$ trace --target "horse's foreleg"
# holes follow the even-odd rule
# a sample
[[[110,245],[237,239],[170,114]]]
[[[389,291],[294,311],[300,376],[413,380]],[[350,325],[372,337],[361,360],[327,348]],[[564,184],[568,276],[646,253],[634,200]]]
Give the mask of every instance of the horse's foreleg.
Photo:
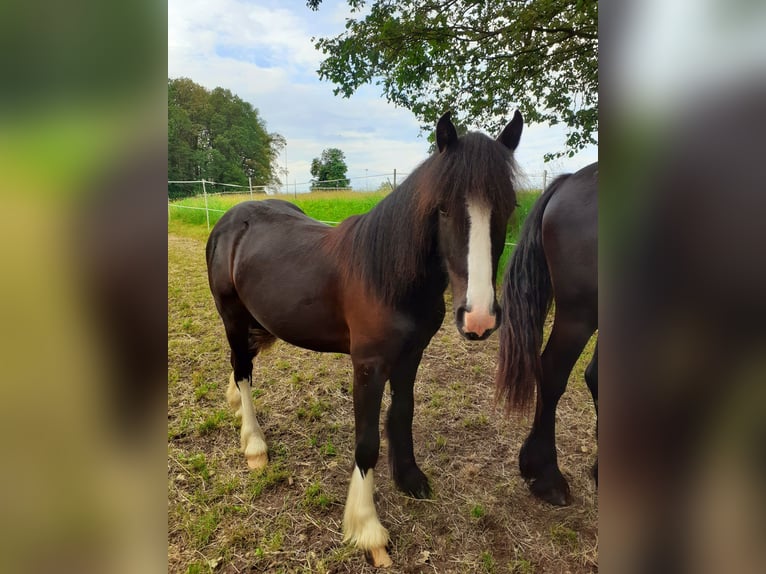
[[[351,542],[364,551],[367,559],[373,566],[382,567],[390,566],[392,562],[386,550],[389,542],[388,532],[379,521],[374,503],[374,468],[377,462],[380,444],[379,427],[379,417],[382,396],[387,376],[381,363],[354,360],[354,387],[353,391],[356,435],[355,462],[345,508],[343,522],[344,542]]]
[[[412,428],[414,405],[413,389],[417,370],[422,356],[421,351],[399,362],[392,371],[390,379],[392,398],[387,418],[386,428],[389,441],[389,462],[393,477],[398,487],[406,493],[416,498],[428,498],[431,494],[431,489],[427,477],[418,467],[415,460],[413,445]]]
[[[598,436],[598,343],[597,341],[594,354],[585,372],[585,377],[586,383],[591,393],[593,400],[597,418],[596,425],[596,433]],[[597,486],[598,484],[598,455],[592,469],[592,473]]]

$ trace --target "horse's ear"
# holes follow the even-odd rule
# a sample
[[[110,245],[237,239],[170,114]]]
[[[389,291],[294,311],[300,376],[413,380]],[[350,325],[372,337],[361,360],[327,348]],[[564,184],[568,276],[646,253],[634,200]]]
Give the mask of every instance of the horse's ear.
[[[523,125],[523,119],[519,111],[516,110],[510,123],[503,129],[502,133],[498,136],[497,140],[512,151],[514,151],[518,145],[521,136]]]
[[[457,132],[455,127],[451,121],[451,112],[447,110],[438,121],[436,128],[436,141],[439,152],[443,152],[448,147],[456,142],[458,138]]]

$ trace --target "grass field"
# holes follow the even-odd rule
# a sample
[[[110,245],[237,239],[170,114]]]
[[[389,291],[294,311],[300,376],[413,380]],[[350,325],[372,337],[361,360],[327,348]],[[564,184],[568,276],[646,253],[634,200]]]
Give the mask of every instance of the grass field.
[[[341,542],[341,519],[353,461],[353,409],[350,360],[346,355],[310,352],[281,343],[255,360],[253,398],[269,447],[270,463],[263,472],[249,472],[239,448],[239,422],[229,410],[224,394],[230,370],[228,345],[207,285],[204,258],[204,211],[201,225],[171,215],[168,258],[168,553],[170,573],[306,572],[331,573],[373,572],[359,552]],[[380,519],[392,534],[394,567],[388,572],[425,573],[581,573],[597,571],[597,494],[588,472],[595,456],[595,413],[582,377],[593,348],[593,340],[576,366],[559,408],[557,433],[560,465],[570,480],[574,501],[570,507],[554,508],[533,499],[519,475],[516,459],[531,422],[523,416],[506,417],[494,403],[492,380],[496,363],[497,335],[482,343],[467,342],[458,335],[448,310],[448,318],[425,352],[415,386],[414,436],[416,457],[435,490],[433,500],[413,500],[397,490],[390,478],[385,437],[376,471],[376,501]],[[315,198],[299,196],[305,210],[319,219],[339,206],[311,205]]]
[[[352,215],[366,213],[385,197],[385,193],[375,192],[366,193],[356,192],[314,192],[306,194],[267,196],[263,194],[254,194],[253,199],[260,200],[274,197],[295,203],[311,217],[324,222],[337,223]],[[196,196],[169,203],[169,231],[191,237],[206,238],[208,234],[205,207],[205,200],[203,196]],[[498,280],[502,279],[502,272],[517,240],[524,219],[539,195],[538,191],[517,192],[517,207],[509,223],[506,239],[507,245],[500,262]],[[252,199],[249,194],[226,194],[222,195],[208,195],[207,205],[211,228],[227,209],[238,203]]]

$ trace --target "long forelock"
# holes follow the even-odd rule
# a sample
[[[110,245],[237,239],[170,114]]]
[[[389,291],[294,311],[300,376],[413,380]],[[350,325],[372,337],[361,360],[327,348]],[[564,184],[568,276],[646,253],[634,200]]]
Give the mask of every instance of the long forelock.
[[[428,188],[419,201],[419,210],[423,213],[433,211],[441,206],[448,207],[471,199],[476,202],[499,210],[509,216],[515,206],[515,181],[517,170],[512,153],[501,144],[481,133],[473,132],[461,137],[453,148],[434,155],[421,166],[428,172],[427,178],[430,182]]]

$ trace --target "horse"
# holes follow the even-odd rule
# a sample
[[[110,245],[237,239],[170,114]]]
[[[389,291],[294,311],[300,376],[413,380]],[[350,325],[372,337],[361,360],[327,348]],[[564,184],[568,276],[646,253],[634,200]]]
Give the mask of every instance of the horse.
[[[388,531],[380,523],[373,500],[374,474],[380,447],[379,419],[385,383],[390,380],[391,402],[386,421],[391,473],[397,488],[418,499],[431,496],[429,480],[416,464],[412,440],[413,386],[422,354],[446,316],[444,293],[451,284],[455,325],[462,336],[470,340],[486,340],[501,320],[494,287],[498,261],[504,247],[507,222],[516,204],[514,185],[516,170],[513,154],[520,140],[523,120],[518,110],[496,139],[474,131],[459,138],[448,111],[438,121],[435,132],[437,149],[369,213],[349,217],[334,228],[309,218],[295,205],[276,199],[240,203],[226,212],[212,230],[206,248],[209,285],[231,349],[232,372],[226,394],[231,407],[242,411],[241,443],[249,468],[260,469],[268,463],[267,445],[255,413],[251,393],[253,359],[276,338],[309,350],[349,354],[352,362],[355,439],[354,463],[343,519],[344,542],[353,543],[373,566],[391,566]]]
[[[536,406],[533,426],[520,451],[519,464],[521,474],[534,495],[554,505],[564,506],[571,503],[570,488],[558,466],[555,442],[555,417],[557,404],[566,387],[571,371],[589,339],[598,328],[598,270],[597,266],[598,222],[597,162],[571,174],[564,174],[555,179],[534,204],[524,223],[519,242],[507,267],[502,286],[502,321],[499,333],[498,364],[495,383],[498,398],[505,401],[507,410],[527,408],[536,390]],[[598,413],[597,386],[598,342],[585,374],[585,379]],[[555,304],[554,321],[549,339],[542,354],[543,326],[553,300]],[[596,460],[592,472],[597,483],[598,464]]]

